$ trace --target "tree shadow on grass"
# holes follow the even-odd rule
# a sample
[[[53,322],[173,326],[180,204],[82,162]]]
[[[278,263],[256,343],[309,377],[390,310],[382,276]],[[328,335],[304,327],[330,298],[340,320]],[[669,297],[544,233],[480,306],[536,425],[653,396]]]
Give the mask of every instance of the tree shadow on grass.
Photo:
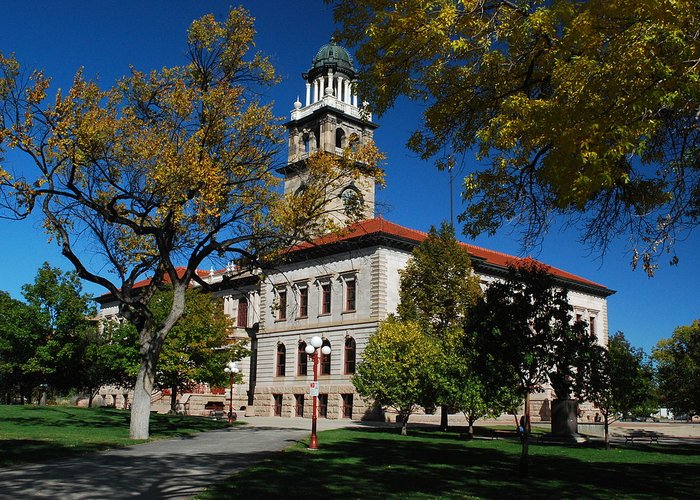
[[[547,454],[543,447],[533,446],[531,452],[530,479],[522,479],[518,474],[519,442],[478,440],[457,443],[455,438],[426,431],[420,438],[408,436],[403,438],[390,431],[376,430],[372,432],[347,430],[336,439],[325,433],[320,437],[320,450],[310,451],[299,447],[277,455],[271,460],[238,475],[212,492],[211,499],[245,495],[255,498],[276,498],[283,494],[287,498],[360,498],[381,496],[391,498],[437,497],[446,498],[472,496],[484,497],[553,498],[598,498],[621,497],[645,498],[692,497],[698,491],[699,464],[669,463],[623,463],[603,450],[597,459],[577,459],[565,450]]]
[[[1,427],[9,428],[14,427],[19,428],[20,432],[10,431],[6,436],[13,436],[0,441],[0,466],[6,466],[22,463],[38,463],[62,457],[77,455],[135,444],[143,441],[129,439],[129,424],[130,416],[128,411],[112,409],[83,409],[56,407],[27,407],[23,409],[3,412]],[[150,426],[151,439],[187,438],[199,432],[220,429],[227,426],[227,423],[196,417],[165,415],[151,415]],[[27,439],[20,437],[26,435]]]

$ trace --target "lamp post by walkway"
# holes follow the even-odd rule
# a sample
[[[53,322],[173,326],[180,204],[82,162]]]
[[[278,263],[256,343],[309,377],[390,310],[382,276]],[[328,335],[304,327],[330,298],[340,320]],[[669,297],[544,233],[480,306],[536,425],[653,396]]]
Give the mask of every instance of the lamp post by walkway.
[[[233,402],[234,388],[233,390],[234,378],[235,376],[240,370],[235,362],[229,361],[224,369],[224,371],[230,375],[230,401],[228,417],[228,423],[233,423],[234,419],[233,408]]]
[[[310,392],[313,398],[312,417],[312,431],[310,441],[309,449],[318,449],[317,429],[318,407],[318,396],[319,392],[318,381],[318,371],[320,358],[319,351],[324,355],[328,355],[332,352],[330,346],[323,346],[323,340],[318,336],[314,336],[306,346],[305,351],[308,355],[313,357],[313,365],[314,383],[311,391]]]

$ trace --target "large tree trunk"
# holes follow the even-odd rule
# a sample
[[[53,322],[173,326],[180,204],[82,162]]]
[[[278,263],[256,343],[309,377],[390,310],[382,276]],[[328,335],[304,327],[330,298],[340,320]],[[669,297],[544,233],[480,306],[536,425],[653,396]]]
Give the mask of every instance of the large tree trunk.
[[[410,416],[410,412],[409,414],[402,415],[402,420],[401,435],[406,437],[407,433],[407,429],[408,421]]]
[[[149,439],[149,424],[151,405],[151,398],[155,380],[156,366],[165,337],[180,318],[184,312],[186,287],[181,284],[173,287],[173,303],[167,318],[158,328],[151,324],[145,324],[140,334],[141,344],[140,348],[141,364],[134,389],[134,397],[131,410],[130,433],[130,439]]]
[[[610,449],[609,434],[609,413],[605,413],[604,416],[604,439],[606,451]]]
[[[149,439],[149,424],[151,405],[151,400],[154,383],[155,371],[155,365],[152,354],[148,360],[143,360],[138,373],[134,390],[134,396],[131,409],[130,430],[130,439]]]

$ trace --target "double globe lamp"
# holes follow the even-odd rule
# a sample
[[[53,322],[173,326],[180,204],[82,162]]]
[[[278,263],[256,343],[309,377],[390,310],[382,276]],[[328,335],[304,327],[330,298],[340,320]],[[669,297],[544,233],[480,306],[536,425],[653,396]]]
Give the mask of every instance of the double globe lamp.
[[[318,381],[319,353],[319,349],[322,355],[329,355],[331,352],[331,348],[327,345],[323,345],[323,341],[321,337],[317,336],[313,336],[310,341],[306,346],[305,351],[309,356],[313,356],[313,368],[315,392],[311,394],[313,395],[312,421],[312,432],[310,442],[309,449],[318,449],[317,428],[318,406]]]
[[[233,423],[234,419],[235,421],[233,410],[233,403],[234,389],[233,387],[235,375],[241,371],[235,362],[229,361],[224,369],[224,372],[229,374],[230,378],[230,401],[228,417],[228,423]]]

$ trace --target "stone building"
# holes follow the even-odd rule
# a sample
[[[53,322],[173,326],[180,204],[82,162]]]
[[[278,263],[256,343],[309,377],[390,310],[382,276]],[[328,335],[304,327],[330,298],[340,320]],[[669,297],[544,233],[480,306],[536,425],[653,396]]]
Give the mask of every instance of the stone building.
[[[351,379],[369,338],[377,329],[380,322],[396,310],[399,298],[399,270],[405,266],[413,249],[426,237],[425,233],[398,225],[375,215],[374,179],[361,177],[338,185],[332,208],[339,223],[344,223],[344,203],[364,203],[366,220],[349,226],[342,233],[322,237],[314,244],[301,245],[288,253],[289,259],[275,271],[267,271],[263,282],[253,273],[242,273],[233,267],[204,276],[223,300],[225,312],[234,319],[236,337],[249,339],[253,355],[240,363],[245,383],[235,388],[234,405],[248,415],[269,416],[310,416],[312,402],[308,387],[313,379],[312,359],[303,350],[313,336],[320,336],[331,349],[330,355],[322,356],[319,374],[320,415],[329,418],[364,418],[371,410],[354,390]],[[341,155],[351,138],[363,143],[372,139],[377,126],[353,93],[353,82],[357,76],[349,52],[332,41],[319,50],[309,71],[303,74],[306,84],[305,103],[295,102],[287,127],[289,134],[288,164],[279,171],[284,177],[286,193],[303,189],[306,157],[317,150]],[[549,268],[556,281],[570,290],[569,298],[577,316],[587,321],[601,344],[606,344],[608,332],[607,297],[614,292],[603,286],[559,269]],[[464,243],[471,256],[474,270],[480,277],[483,285],[505,276],[508,264],[518,259],[512,256]],[[548,393],[533,402],[533,415],[546,416]],[[113,313],[108,303],[103,303],[103,316]]]

